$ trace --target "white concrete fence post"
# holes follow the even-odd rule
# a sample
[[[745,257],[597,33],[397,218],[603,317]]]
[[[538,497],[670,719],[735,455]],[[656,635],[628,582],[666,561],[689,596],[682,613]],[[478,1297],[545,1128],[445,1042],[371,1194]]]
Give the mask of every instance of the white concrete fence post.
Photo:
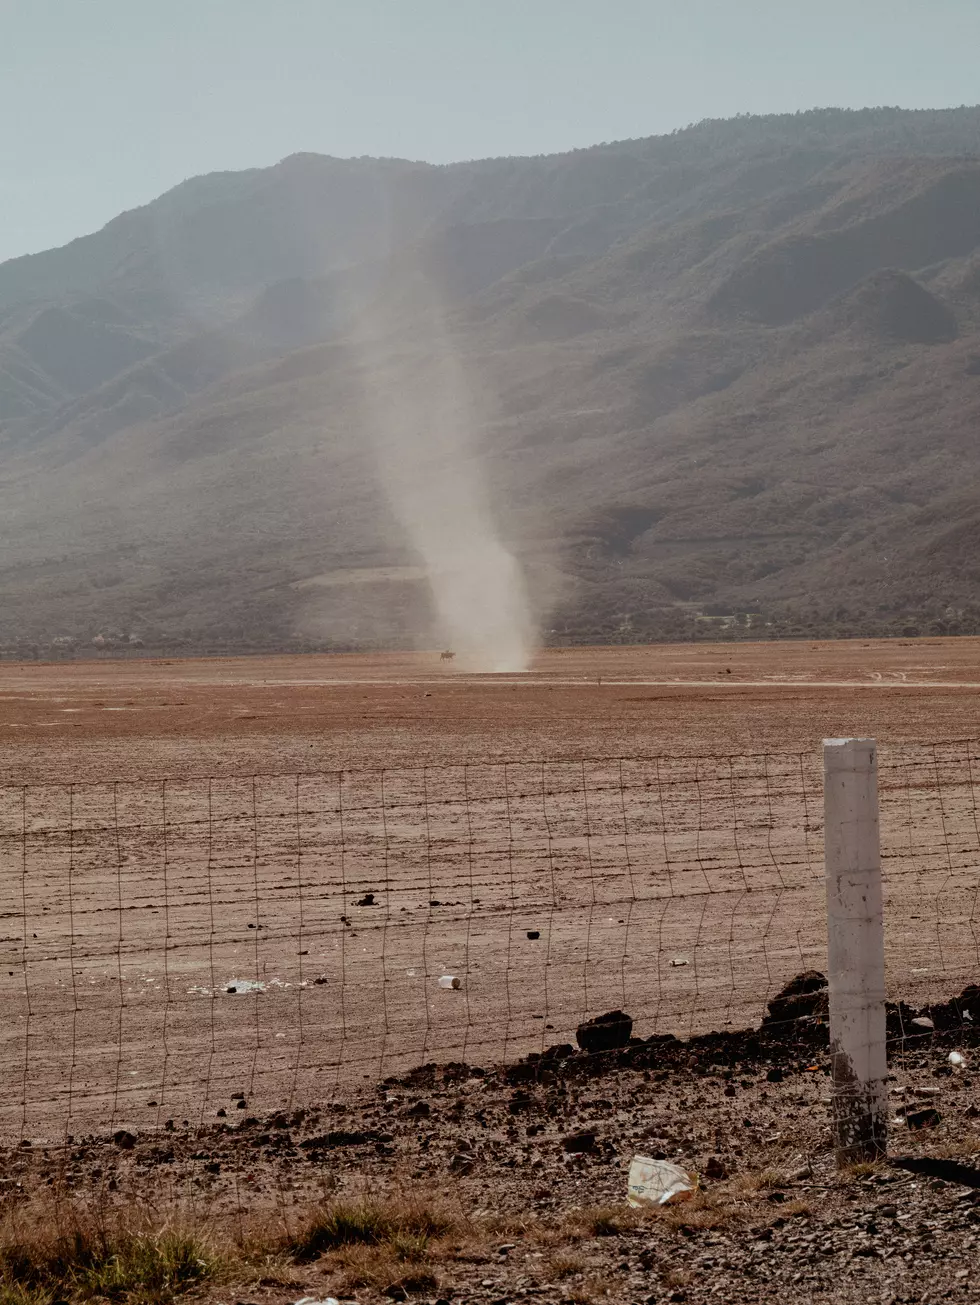
[[[882,1158],[887,1149],[886,1038],[883,911],[880,862],[876,740],[858,739],[824,739],[825,855],[828,920],[828,969],[833,1139],[838,1166]]]

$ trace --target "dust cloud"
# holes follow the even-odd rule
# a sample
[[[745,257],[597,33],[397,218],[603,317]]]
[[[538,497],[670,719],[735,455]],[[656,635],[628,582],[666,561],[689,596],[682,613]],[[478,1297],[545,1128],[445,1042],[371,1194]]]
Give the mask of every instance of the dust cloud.
[[[455,654],[459,668],[480,672],[518,672],[528,669],[534,641],[534,626],[522,568],[499,535],[487,490],[486,470],[477,439],[479,417],[477,395],[454,348],[442,309],[428,286],[415,284],[413,296],[415,311],[424,295],[424,312],[414,317],[411,338],[379,338],[377,319],[359,341],[362,354],[370,357],[370,387],[364,401],[380,477],[393,511],[426,569],[437,621],[436,638]]]

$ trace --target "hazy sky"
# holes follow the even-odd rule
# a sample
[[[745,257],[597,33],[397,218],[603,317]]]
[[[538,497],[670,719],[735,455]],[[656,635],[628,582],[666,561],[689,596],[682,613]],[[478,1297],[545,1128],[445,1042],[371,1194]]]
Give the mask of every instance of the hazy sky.
[[[66,242],[196,173],[269,164],[294,151],[401,156],[439,162],[492,155],[550,152],[616,139],[661,133],[703,118],[831,105],[941,107],[980,102],[980,0],[0,0],[0,260]]]

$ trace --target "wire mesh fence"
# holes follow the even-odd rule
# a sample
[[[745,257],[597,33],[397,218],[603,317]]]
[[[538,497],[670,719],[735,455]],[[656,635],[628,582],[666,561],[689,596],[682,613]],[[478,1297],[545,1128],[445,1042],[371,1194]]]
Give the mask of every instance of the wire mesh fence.
[[[980,743],[973,741],[880,748],[878,766],[886,954],[886,986],[889,998],[919,1012],[953,1003],[956,1023],[961,1023],[961,1009],[956,1000],[965,989],[980,983],[980,823],[978,808],[980,772]],[[920,1042],[928,1029],[910,1024],[907,1011],[898,1010],[893,1021],[892,1046]],[[972,1012],[965,1003],[965,1023],[980,1022],[980,999]]]
[[[771,999],[794,973],[823,966],[826,954],[820,756],[811,754],[596,759],[0,788],[0,1062],[4,1067],[0,1136],[44,1138],[213,1117],[236,1096],[254,1109],[288,1107],[427,1061],[501,1062],[573,1040],[578,1021],[617,1007],[630,1012],[637,1035],[693,1033],[757,1022]],[[908,1000],[928,1001],[978,977],[978,744],[959,743],[885,751],[880,764],[890,989]]]

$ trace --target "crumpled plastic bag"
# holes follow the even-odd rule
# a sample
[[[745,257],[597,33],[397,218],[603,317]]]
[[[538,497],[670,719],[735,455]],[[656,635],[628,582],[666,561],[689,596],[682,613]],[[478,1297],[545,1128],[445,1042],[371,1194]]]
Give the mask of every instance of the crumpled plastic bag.
[[[632,1207],[657,1206],[688,1199],[698,1189],[697,1177],[679,1166],[670,1162],[637,1155],[633,1158],[629,1171],[627,1200]]]

